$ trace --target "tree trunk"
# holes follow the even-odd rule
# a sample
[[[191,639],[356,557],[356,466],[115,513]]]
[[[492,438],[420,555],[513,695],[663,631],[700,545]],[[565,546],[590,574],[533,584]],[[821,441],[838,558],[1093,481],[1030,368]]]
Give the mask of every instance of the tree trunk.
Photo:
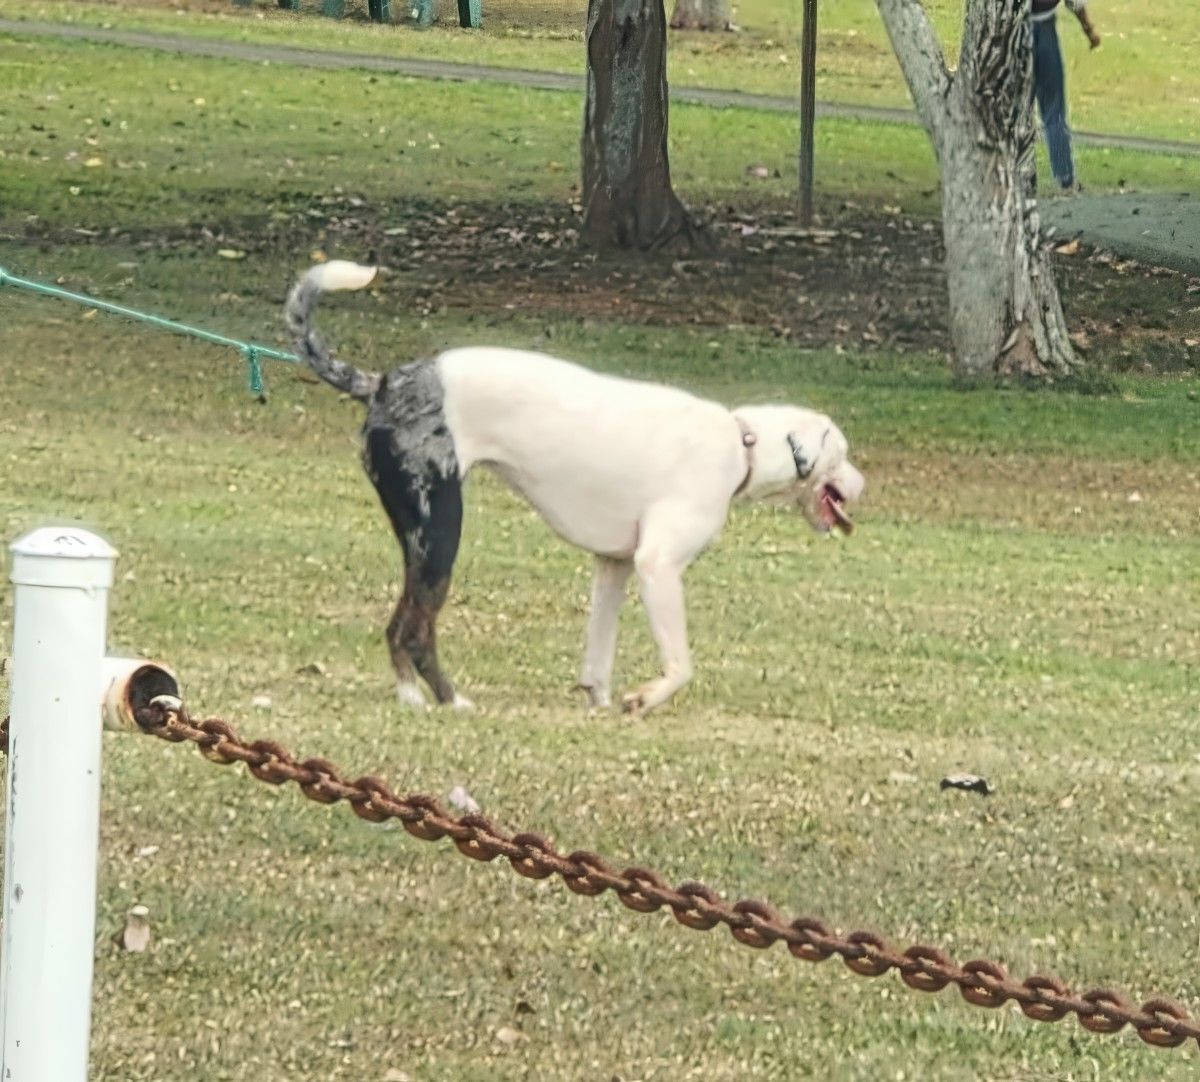
[[[730,13],[728,0],[676,0],[675,6],[670,22],[670,28],[677,29],[712,31],[732,31],[734,27]]]
[[[1032,53],[1027,0],[968,0],[959,71],[948,73],[936,35],[919,0],[876,0],[939,162],[954,368],[959,377],[973,382],[1001,375],[1045,380],[1065,376],[1076,367],[1048,250],[1042,242],[1031,170],[1034,130],[1032,112]]]
[[[1069,374],[1075,363],[1047,248],[1040,243],[1037,210],[1022,194],[1022,183],[1009,160],[975,144],[969,136],[957,141],[947,157],[954,162],[942,177],[943,223],[950,307],[950,326],[957,374],[974,381],[994,375],[1048,378]]]
[[[671,188],[667,143],[667,87],[665,71],[666,22],[663,0],[589,0],[587,35],[588,76],[582,148],[584,216],[584,237],[597,248],[650,250],[707,247],[707,236],[693,220]]]

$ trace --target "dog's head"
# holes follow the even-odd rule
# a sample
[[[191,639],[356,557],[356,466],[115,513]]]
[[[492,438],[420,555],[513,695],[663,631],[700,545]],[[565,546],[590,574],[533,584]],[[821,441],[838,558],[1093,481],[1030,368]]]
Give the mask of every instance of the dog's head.
[[[811,410],[788,406],[756,406],[737,409],[735,415],[754,439],[750,449],[751,471],[744,492],[749,499],[779,497],[797,502],[814,529],[823,534],[836,529],[848,534],[854,527],[847,509],[860,499],[865,487],[864,475],[850,462],[848,442],[841,431],[828,416]]]

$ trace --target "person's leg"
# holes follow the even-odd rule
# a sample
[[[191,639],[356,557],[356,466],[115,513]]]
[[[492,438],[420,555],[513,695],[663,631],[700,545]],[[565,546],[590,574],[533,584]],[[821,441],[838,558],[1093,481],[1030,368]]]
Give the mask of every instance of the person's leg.
[[[1064,188],[1072,187],[1075,179],[1067,114],[1065,75],[1056,26],[1056,18],[1033,23],[1034,67],[1034,85],[1050,158],[1051,168],[1057,182]]]

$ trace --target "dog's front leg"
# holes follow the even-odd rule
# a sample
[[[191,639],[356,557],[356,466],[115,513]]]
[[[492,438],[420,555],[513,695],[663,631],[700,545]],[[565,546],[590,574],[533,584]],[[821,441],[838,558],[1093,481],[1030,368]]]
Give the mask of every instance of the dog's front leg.
[[[580,686],[588,695],[590,705],[594,710],[610,706],[611,678],[617,644],[619,611],[624,600],[626,583],[633,570],[633,560],[596,556],[594,566],[591,605],[587,627],[587,637]]]
[[[688,646],[682,575],[685,564],[673,558],[640,549],[635,558],[641,598],[646,609],[652,634],[658,646],[663,666],[663,677],[650,681],[623,697],[623,710],[638,716],[663,703],[692,678],[692,668]]]

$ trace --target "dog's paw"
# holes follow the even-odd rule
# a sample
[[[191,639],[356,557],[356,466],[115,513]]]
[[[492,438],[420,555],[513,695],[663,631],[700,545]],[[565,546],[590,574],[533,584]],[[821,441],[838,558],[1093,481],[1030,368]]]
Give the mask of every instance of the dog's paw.
[[[611,705],[611,698],[607,689],[581,683],[575,686],[586,694],[588,702],[588,712],[589,716],[606,711]]]
[[[632,720],[639,720],[645,712],[645,696],[643,691],[636,691],[625,694],[622,699],[622,713],[629,715]]]
[[[429,711],[429,705],[421,689],[414,681],[397,682],[396,689],[397,699],[401,708],[421,712]]]
[[[475,711],[476,707],[473,701],[464,695],[456,692],[453,700],[450,705],[456,711],[466,713],[470,713]]]

